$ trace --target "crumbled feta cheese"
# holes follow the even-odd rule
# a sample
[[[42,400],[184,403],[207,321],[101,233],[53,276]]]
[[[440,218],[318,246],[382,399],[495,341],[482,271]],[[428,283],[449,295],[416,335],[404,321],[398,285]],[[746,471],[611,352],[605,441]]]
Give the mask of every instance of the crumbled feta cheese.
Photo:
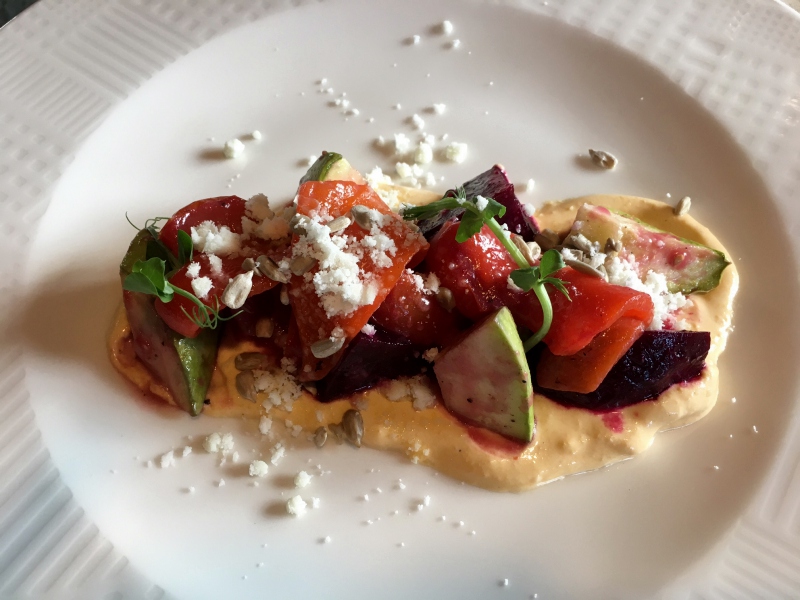
[[[331,543],[331,537],[329,536],[325,536],[322,541],[323,541],[324,544],[328,544]]]
[[[425,182],[424,182],[427,187],[431,187],[436,185],[436,178],[432,173],[428,172],[425,177]]]
[[[526,183],[525,192],[529,194],[533,192],[535,187],[535,183],[534,179],[529,179]]]
[[[190,446],[186,446],[182,449],[181,456],[182,457],[186,457],[190,454],[192,453],[192,447]]]
[[[445,148],[445,157],[449,160],[460,164],[464,162],[467,156],[468,150],[468,146],[466,143],[452,142]]]
[[[416,45],[420,44],[421,38],[421,36],[419,35],[413,35],[411,39],[411,43],[414,45]]]
[[[398,176],[404,179],[408,178],[413,177],[413,172],[412,167],[408,164],[404,162],[396,162],[395,169]]]
[[[372,325],[368,323],[364,325],[364,326],[361,330],[361,332],[368,336],[373,336],[376,332],[376,328]]]
[[[421,142],[418,146],[414,155],[414,162],[420,165],[428,164],[432,161],[433,157],[433,150],[430,144],[425,142]]]
[[[488,200],[484,197],[481,195],[477,195],[475,198],[475,204],[477,208],[481,211],[485,210],[488,206]]]
[[[209,254],[208,258],[212,273],[218,275],[222,273],[222,261],[220,257],[214,254]]]
[[[203,299],[207,297],[209,292],[213,288],[213,284],[210,278],[206,277],[199,277],[191,280],[191,286],[195,296],[199,299]]]
[[[433,111],[436,115],[443,115],[446,110],[446,104],[442,103],[434,103],[432,107]]]
[[[433,362],[438,355],[439,351],[437,347],[432,347],[425,351],[422,355],[423,359],[429,362]]]
[[[263,137],[262,133],[258,130],[253,130],[251,134],[251,138],[256,141],[260,141]]]
[[[211,221],[204,221],[195,227],[191,227],[190,231],[194,249],[195,251],[202,252],[206,254],[229,255],[234,254],[239,252],[241,248],[241,236],[233,232],[226,226],[218,227],[217,224]]]
[[[285,449],[281,446],[274,449],[271,455],[270,462],[275,467],[282,459],[285,455]]]
[[[223,153],[226,158],[231,159],[236,158],[240,156],[244,153],[245,147],[243,143],[237,138],[236,138],[226,141],[223,147]]]
[[[450,42],[449,47],[452,49],[457,49],[461,46],[461,42],[459,39],[455,39]]]
[[[249,475],[252,477],[263,477],[267,475],[269,467],[268,467],[267,463],[261,460],[253,460],[249,466]]]
[[[436,396],[420,379],[415,378],[410,388],[413,399],[413,408],[418,411],[424,410],[433,407],[436,403]]]
[[[307,503],[299,495],[295,495],[288,500],[286,504],[286,509],[288,514],[297,517],[301,517],[306,513],[307,509]]]
[[[191,262],[187,267],[187,272],[186,270],[188,276],[193,279],[199,276],[201,265],[197,262]]]
[[[221,453],[225,456],[232,451],[234,446],[234,441],[231,433],[219,434],[221,433],[211,433],[204,441],[203,446],[206,451],[210,453]]]
[[[299,488],[303,488],[307,486],[311,482],[312,476],[305,471],[299,471],[295,477],[294,481],[295,487]]]
[[[170,467],[175,465],[175,459],[173,450],[166,453],[160,456],[159,461],[159,465],[162,469]]]
[[[415,113],[410,119],[411,124],[418,130],[423,130],[425,125],[424,119]]]
[[[435,273],[431,272],[425,277],[425,289],[434,294],[439,291],[440,283],[438,277]]]
[[[401,155],[407,153],[410,149],[411,141],[404,133],[398,133],[394,134],[394,138],[395,154]]]
[[[222,478],[216,483],[217,487],[221,487],[225,486],[225,480]]]
[[[293,406],[293,402],[301,395],[302,389],[292,375],[283,369],[273,369],[268,371],[255,371],[255,391],[267,394],[267,399],[264,403],[265,407],[274,406],[281,406],[290,413]],[[260,422],[259,427],[263,424],[268,432],[273,422],[269,421],[269,425],[265,422]]]
[[[270,432],[272,425],[272,420],[268,417],[262,415],[259,422],[259,430],[262,435],[266,435]]]
[[[440,27],[441,31],[444,35],[449,35],[453,33],[454,29],[453,23],[448,20],[446,20],[441,23]]]
[[[315,509],[319,508],[320,504],[320,499],[317,497],[312,497],[311,500],[311,508]]]

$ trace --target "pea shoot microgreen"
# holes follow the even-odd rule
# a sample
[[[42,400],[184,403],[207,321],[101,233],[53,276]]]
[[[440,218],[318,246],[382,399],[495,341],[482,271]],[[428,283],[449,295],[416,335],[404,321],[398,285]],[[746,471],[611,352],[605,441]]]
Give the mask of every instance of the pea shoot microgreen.
[[[218,314],[221,307],[217,298],[214,307],[208,306],[191,293],[170,284],[165,273],[166,263],[163,259],[153,257],[146,260],[140,260],[134,263],[130,274],[124,279],[123,289],[155,296],[164,303],[171,302],[175,294],[188,298],[194,305],[191,314],[182,306],[182,310],[187,317],[199,327],[213,329],[217,327],[219,322],[228,320],[237,315],[223,317]]]
[[[553,313],[551,301],[544,286],[549,283],[570,300],[569,293],[562,280],[550,276],[566,265],[557,250],[549,250],[542,255],[538,266],[531,265],[511,240],[508,231],[504,229],[495,218],[504,216],[506,210],[503,205],[491,198],[476,197],[467,198],[464,187],[456,188],[455,194],[446,196],[439,200],[423,206],[406,206],[402,213],[404,220],[421,220],[435,217],[445,210],[465,209],[456,234],[456,241],[463,243],[479,232],[485,223],[503,245],[520,268],[511,273],[512,282],[524,291],[533,291],[542,306],[543,322],[541,328],[524,343],[525,352],[529,351],[545,337],[552,324]]]

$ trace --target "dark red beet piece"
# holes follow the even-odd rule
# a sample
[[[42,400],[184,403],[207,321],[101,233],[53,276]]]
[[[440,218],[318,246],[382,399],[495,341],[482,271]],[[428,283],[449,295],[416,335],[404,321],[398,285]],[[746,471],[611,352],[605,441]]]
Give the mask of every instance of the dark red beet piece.
[[[701,374],[705,365],[705,359],[710,348],[710,332],[670,331],[646,331],[634,344],[613,368],[595,391],[587,394],[558,391],[540,387],[534,379],[534,390],[563,405],[598,411],[609,411],[655,398],[672,385],[693,380]],[[532,352],[528,359],[533,362],[538,361],[538,356]],[[531,368],[535,373],[535,364]]]
[[[535,219],[526,215],[522,204],[517,197],[514,190],[514,185],[510,182],[504,169],[500,165],[495,165],[490,169],[470,180],[463,185],[468,198],[479,195],[494,199],[506,208],[506,212],[503,217],[498,219],[501,225],[505,224],[511,232],[521,235],[526,241],[532,241],[539,229]],[[458,220],[465,210],[460,208],[451,210],[443,211],[438,215],[418,222],[420,229],[427,239],[431,239],[444,223],[450,220]],[[444,196],[455,196],[455,190],[449,190]]]
[[[350,342],[344,355],[336,367],[324,378],[317,383],[318,399],[325,402],[348,396],[356,392],[374,387],[385,380],[414,375],[420,373],[427,363],[420,356],[420,348],[414,345],[405,337],[372,323],[376,330],[374,335],[369,336],[361,332]]]

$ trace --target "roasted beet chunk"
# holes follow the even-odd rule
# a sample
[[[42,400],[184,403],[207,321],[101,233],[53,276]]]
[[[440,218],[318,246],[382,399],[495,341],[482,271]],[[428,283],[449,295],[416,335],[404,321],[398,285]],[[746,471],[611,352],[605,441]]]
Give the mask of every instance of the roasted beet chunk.
[[[506,212],[503,217],[498,219],[501,225],[506,225],[510,231],[521,236],[527,241],[533,241],[534,237],[539,231],[538,227],[534,219],[526,215],[523,205],[517,197],[514,190],[514,186],[509,180],[504,169],[500,165],[496,165],[485,172],[463,184],[467,197],[471,198],[478,195],[494,199],[506,208]],[[465,209],[458,209],[442,211],[439,215],[418,222],[421,232],[430,240],[446,221],[460,219]],[[450,190],[444,196],[455,196],[455,190]]]
[[[701,374],[710,345],[710,332],[647,331],[643,334],[613,368],[595,391],[587,394],[559,391],[543,388],[534,382],[534,390],[563,405],[601,411],[613,410],[654,398],[674,384],[693,380]],[[538,356],[529,359],[538,361]]]
[[[326,402],[351,395],[356,392],[371,388],[386,380],[404,376],[414,375],[420,372],[426,363],[420,356],[420,349],[403,336],[389,331],[373,323],[376,332],[370,336],[361,332],[352,340],[338,365],[323,379],[317,383],[318,397],[321,401]]]

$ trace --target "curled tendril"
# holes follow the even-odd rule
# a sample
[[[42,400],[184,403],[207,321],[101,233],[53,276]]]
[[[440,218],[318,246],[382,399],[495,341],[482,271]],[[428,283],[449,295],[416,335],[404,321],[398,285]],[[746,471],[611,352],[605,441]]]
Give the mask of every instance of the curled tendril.
[[[180,293],[184,290],[179,291],[175,288],[176,292],[192,301],[195,305],[190,313],[185,307],[181,307],[182,311],[191,322],[201,328],[215,329],[221,322],[231,320],[243,312],[239,311],[227,317],[222,316],[218,313],[223,308],[218,297],[214,297],[214,306],[209,306],[200,301],[196,296],[186,293]]]

